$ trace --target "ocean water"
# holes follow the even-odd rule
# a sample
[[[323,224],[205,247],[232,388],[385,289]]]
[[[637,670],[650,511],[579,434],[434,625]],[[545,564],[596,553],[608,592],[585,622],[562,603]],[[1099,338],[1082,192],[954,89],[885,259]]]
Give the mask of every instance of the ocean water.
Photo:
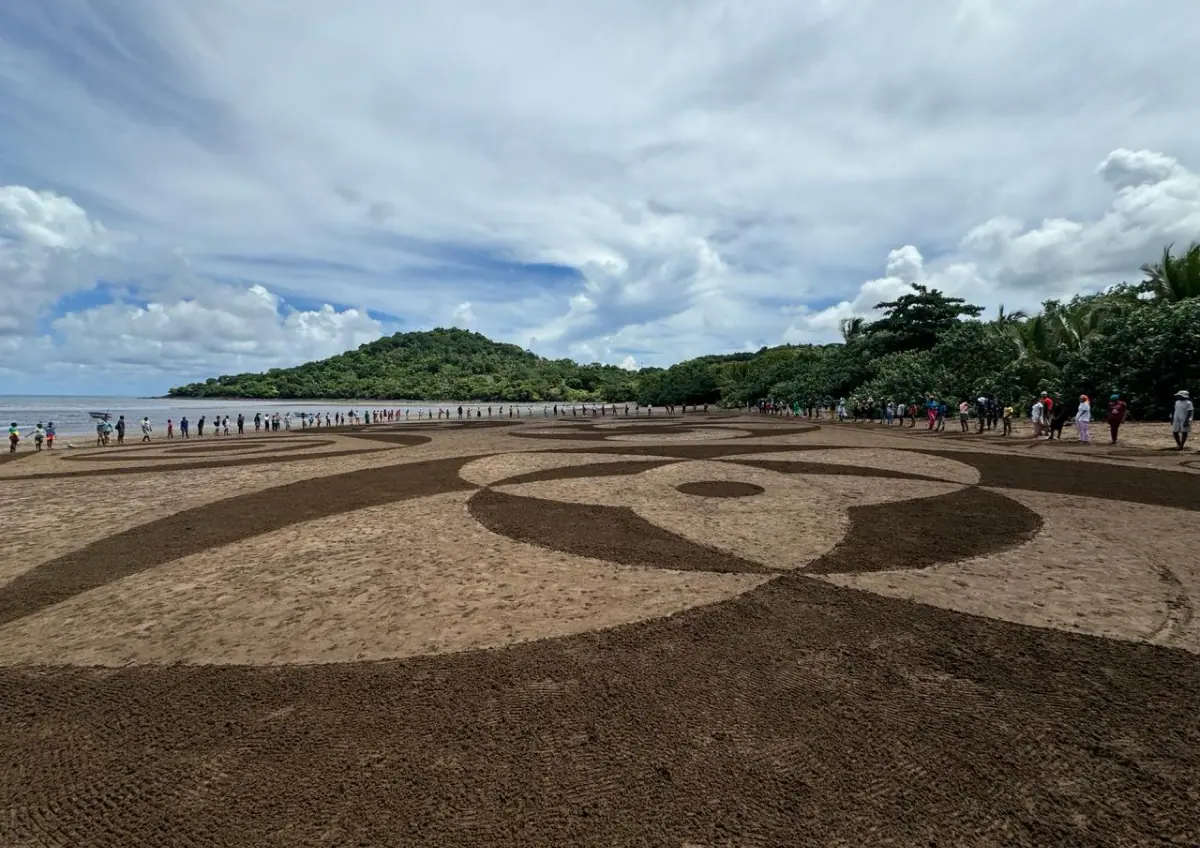
[[[184,415],[194,422],[202,415],[210,420],[227,414],[233,420],[240,412],[250,420],[255,413],[271,414],[330,413],[382,409],[410,409],[414,421],[418,410],[457,408],[458,402],[442,401],[438,403],[366,400],[288,401],[228,400],[202,399],[57,396],[0,396],[0,423],[5,428],[14,421],[23,428],[31,428],[37,423],[54,422],[59,436],[94,434],[95,423],[89,412],[110,412],[114,421],[121,414],[132,427],[147,415],[156,429],[162,432],[168,419],[178,422]],[[535,411],[540,416],[542,404],[520,405],[525,416]],[[463,403],[464,407],[474,408],[479,405]]]

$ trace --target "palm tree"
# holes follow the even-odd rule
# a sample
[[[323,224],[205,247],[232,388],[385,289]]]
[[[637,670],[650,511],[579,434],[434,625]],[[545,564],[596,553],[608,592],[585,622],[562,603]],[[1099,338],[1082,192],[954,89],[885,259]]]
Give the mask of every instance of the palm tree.
[[[1148,263],[1141,266],[1141,271],[1146,275],[1146,279],[1142,284],[1142,288],[1150,293],[1158,300],[1173,302],[1200,296],[1200,242],[1192,242],[1184,253],[1172,255],[1172,245],[1165,246],[1160,261],[1156,263]]]
[[[1005,308],[1001,303],[998,307],[996,318],[988,324],[987,328],[992,337],[1000,341],[1012,340],[1012,328],[1027,320],[1028,315],[1024,311],[1018,310],[1006,313]]]
[[[1053,334],[1058,345],[1069,352],[1078,352],[1083,346],[1088,337],[1097,331],[1107,316],[1108,310],[1103,304],[1084,304],[1059,310],[1053,314]]]
[[[1004,333],[1013,345],[1020,360],[1029,368],[1041,373],[1057,373],[1060,369],[1057,360],[1058,339],[1055,326],[1056,322],[1051,320],[1042,312],[1030,318],[1008,322],[1002,325]]]
[[[854,339],[861,337],[864,333],[866,328],[866,320],[862,317],[852,317],[840,319],[839,326],[844,342],[848,343]]]
[[[1019,322],[1026,320],[1028,316],[1027,313],[1021,310],[1017,310],[1010,312],[1006,312],[1005,307],[1000,303],[997,310],[997,316],[993,323],[1001,326]]]

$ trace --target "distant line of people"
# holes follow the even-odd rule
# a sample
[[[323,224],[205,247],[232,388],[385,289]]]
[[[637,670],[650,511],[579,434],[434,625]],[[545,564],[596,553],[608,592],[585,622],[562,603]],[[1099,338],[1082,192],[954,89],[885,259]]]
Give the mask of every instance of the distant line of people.
[[[956,413],[962,434],[970,432],[972,416],[975,420],[977,433],[993,432],[999,427],[1004,437],[1012,434],[1015,411],[1013,405],[1000,403],[994,395],[981,395],[972,403],[964,399],[952,405],[930,393],[921,404],[893,401],[878,402],[871,398],[848,403],[844,397],[835,403],[827,400],[814,405],[803,405],[799,402],[769,398],[750,404],[750,408],[764,414],[788,417],[801,417],[876,422],[888,426],[903,426],[907,418],[909,428],[916,427],[917,420],[923,411],[929,431],[944,432],[947,420]],[[1042,392],[1029,408],[1033,438],[1060,439],[1067,421],[1074,422],[1081,442],[1091,444],[1092,401],[1087,395],[1080,395],[1073,417],[1066,404],[1057,402],[1046,392]],[[1176,392],[1171,424],[1177,449],[1184,450],[1194,417],[1194,405],[1187,390]],[[1119,394],[1111,394],[1105,416],[1109,427],[1111,443],[1117,444],[1121,425],[1128,419],[1128,406]]]

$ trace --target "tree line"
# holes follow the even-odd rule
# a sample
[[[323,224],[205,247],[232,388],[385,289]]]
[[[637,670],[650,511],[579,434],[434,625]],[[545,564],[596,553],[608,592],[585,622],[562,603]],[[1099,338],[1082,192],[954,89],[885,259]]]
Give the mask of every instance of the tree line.
[[[171,396],[206,397],[615,402],[635,401],[644,405],[718,404],[736,408],[768,398],[804,406],[831,405],[843,398],[850,404],[920,401],[930,393],[952,402],[989,394],[1017,405],[1045,390],[1056,397],[1122,395],[1135,417],[1164,417],[1169,411],[1175,390],[1200,386],[1200,242],[1176,253],[1168,245],[1157,261],[1141,266],[1144,278],[1100,293],[1044,302],[1036,314],[1000,310],[988,318],[978,306],[914,282],[907,293],[876,306],[880,318],[844,320],[840,344],[767,346],[756,352],[698,357],[672,366],[631,371],[611,366],[545,359],[517,346],[492,342],[480,334],[454,329],[395,334],[334,357],[292,368],[220,377],[172,389]]]
[[[639,400],[644,403],[714,403],[736,408],[769,398],[806,407],[832,405],[843,398],[851,405],[921,402],[929,393],[952,403],[987,395],[1019,405],[1045,391],[1056,397],[1122,395],[1134,417],[1159,418],[1169,415],[1176,390],[1200,386],[1200,242],[1176,254],[1169,245],[1157,261],[1142,265],[1143,281],[1121,284],[1100,293],[1044,302],[1038,313],[1006,312],[1003,308],[986,318],[981,307],[916,283],[907,294],[876,305],[881,317],[871,322],[859,317],[842,321],[842,343],[764,348],[754,354],[698,358],[639,380]]]

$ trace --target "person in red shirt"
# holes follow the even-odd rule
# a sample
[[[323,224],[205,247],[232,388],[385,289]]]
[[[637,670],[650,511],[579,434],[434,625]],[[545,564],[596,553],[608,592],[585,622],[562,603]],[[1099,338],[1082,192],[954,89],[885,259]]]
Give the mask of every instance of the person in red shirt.
[[[1127,416],[1127,406],[1125,402],[1120,399],[1119,394],[1111,394],[1108,407],[1107,418],[1110,429],[1111,441],[1114,445],[1118,439],[1118,432],[1121,425],[1125,420]]]
[[[1040,399],[1044,408],[1044,420],[1048,423],[1053,421],[1053,412],[1054,402],[1053,398],[1049,396],[1047,392],[1041,392]],[[1049,426],[1043,428],[1046,433],[1048,438],[1053,439],[1053,432]]]

